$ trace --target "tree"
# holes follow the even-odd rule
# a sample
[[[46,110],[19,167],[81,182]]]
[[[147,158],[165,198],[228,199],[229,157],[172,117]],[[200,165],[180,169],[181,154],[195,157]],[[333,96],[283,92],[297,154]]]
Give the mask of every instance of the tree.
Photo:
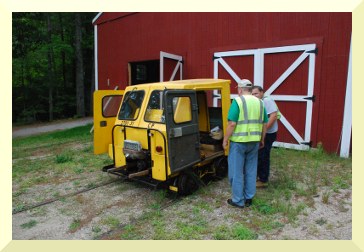
[[[83,117],[85,116],[85,111],[84,90],[84,73],[83,60],[81,44],[82,44],[82,35],[81,18],[80,13],[75,13],[75,46],[76,68],[76,99],[77,111],[77,115]]]
[[[49,93],[48,99],[49,105],[48,109],[49,113],[49,121],[53,121],[53,88],[55,84],[54,63],[54,59],[52,43],[52,33],[53,31],[51,19],[49,12],[46,16],[47,17],[48,45],[48,53],[47,51],[48,59],[48,91],[49,89],[48,95]]]
[[[85,104],[90,104],[91,98],[91,89],[93,62],[93,27],[90,21],[97,13],[28,13],[14,12],[13,17],[12,31],[13,50],[13,76],[12,80],[13,92],[13,122],[27,122],[51,120],[77,116],[89,115],[92,110],[86,109]]]

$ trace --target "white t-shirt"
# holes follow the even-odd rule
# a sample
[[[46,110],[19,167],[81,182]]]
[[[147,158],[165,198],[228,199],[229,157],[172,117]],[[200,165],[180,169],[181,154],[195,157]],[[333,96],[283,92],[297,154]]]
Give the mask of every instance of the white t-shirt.
[[[275,102],[271,97],[267,96],[262,98],[268,115],[268,118],[270,114],[274,112],[278,112],[278,108]],[[278,131],[278,124],[277,119],[269,129],[267,129],[267,133],[274,133]]]

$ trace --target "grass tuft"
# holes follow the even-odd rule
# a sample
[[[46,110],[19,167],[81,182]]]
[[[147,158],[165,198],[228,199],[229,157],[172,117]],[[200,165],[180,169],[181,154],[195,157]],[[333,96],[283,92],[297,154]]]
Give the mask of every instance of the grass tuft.
[[[24,228],[29,229],[37,225],[37,221],[33,220],[30,220],[29,222],[22,224],[21,223],[21,227],[24,229],[26,229]]]

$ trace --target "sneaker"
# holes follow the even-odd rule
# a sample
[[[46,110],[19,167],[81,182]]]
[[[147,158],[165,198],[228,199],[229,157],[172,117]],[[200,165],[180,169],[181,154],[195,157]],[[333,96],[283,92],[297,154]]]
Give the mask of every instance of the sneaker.
[[[232,199],[228,199],[227,202],[229,205],[240,208],[244,208],[244,206],[237,205],[237,204],[232,201]]]
[[[246,199],[245,202],[245,207],[250,207],[252,204],[252,199]]]
[[[256,187],[259,188],[266,188],[268,186],[268,182],[257,181],[256,183]]]

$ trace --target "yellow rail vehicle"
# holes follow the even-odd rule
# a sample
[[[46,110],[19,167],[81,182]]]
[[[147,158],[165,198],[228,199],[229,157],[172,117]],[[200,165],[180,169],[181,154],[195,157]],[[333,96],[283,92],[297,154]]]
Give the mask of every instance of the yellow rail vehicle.
[[[130,179],[139,181],[157,188],[167,188],[182,195],[187,195],[197,189],[202,179],[209,176],[223,177],[227,172],[227,151],[222,150],[222,137],[225,132],[227,115],[230,104],[230,81],[214,79],[195,79],[128,86],[124,91],[106,90],[94,92],[94,154],[108,153],[114,164],[102,168],[104,172],[125,176]],[[221,98],[220,107],[208,107],[208,95],[212,95],[218,93]]]

